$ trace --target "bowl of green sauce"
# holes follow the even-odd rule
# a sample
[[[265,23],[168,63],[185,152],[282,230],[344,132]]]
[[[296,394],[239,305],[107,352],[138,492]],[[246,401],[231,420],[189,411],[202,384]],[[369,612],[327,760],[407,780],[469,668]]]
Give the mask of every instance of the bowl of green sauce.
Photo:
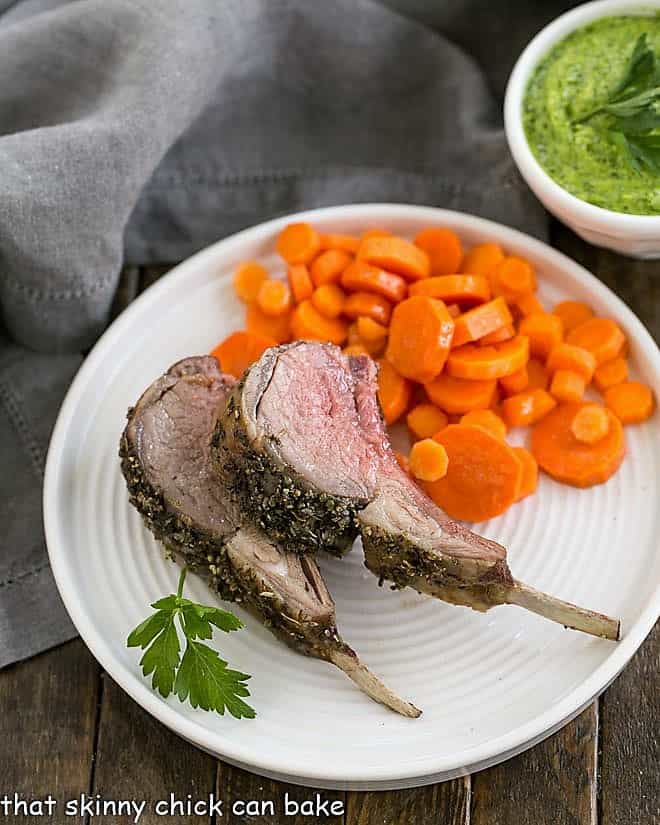
[[[547,209],[591,243],[637,257],[660,257],[660,0],[600,0],[582,5],[556,19],[532,40],[516,63],[507,87],[504,110],[507,139],[515,161],[523,177]]]

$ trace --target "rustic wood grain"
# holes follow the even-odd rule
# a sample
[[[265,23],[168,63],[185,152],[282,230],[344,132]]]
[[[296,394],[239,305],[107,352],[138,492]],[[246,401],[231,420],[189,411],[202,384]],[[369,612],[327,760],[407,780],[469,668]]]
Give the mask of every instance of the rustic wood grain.
[[[138,267],[132,266],[125,266],[122,270],[118,287],[114,297],[111,313],[111,319],[113,320],[137,297],[140,284],[140,271]]]
[[[660,625],[656,625],[642,647],[601,699],[601,778],[600,825],[658,825],[660,821],[660,694],[658,672],[660,661]]]
[[[215,789],[216,760],[184,741],[164,727],[139,706],[104,673],[102,679],[102,691],[95,770],[93,775],[92,792],[106,799],[147,800],[148,806],[140,821],[141,825],[164,825],[183,822],[198,825],[211,822],[208,816],[156,816],[155,805],[159,800],[168,800],[171,792],[185,803],[190,793],[192,801],[206,800]],[[101,816],[93,820],[94,825],[117,825],[118,821],[130,821],[111,816]]]
[[[292,785],[264,778],[223,763],[219,766],[218,779],[218,793],[225,802],[226,811],[223,820],[227,825],[260,825],[266,822],[270,825],[318,825],[321,821],[325,825],[344,825],[344,814],[317,817],[300,813],[287,816],[284,808],[285,794],[292,801],[298,804],[314,800],[315,794],[319,794],[321,799],[330,803],[337,801],[342,802],[342,810],[345,809],[346,796],[343,792],[319,790]],[[233,811],[232,808],[238,801],[247,802],[251,800],[262,801],[273,801],[275,814],[268,811],[263,814]]]
[[[360,793],[350,792],[347,799],[346,825],[427,825],[467,825],[470,821],[470,805],[471,787],[470,776],[459,779],[412,789],[393,791]]]
[[[601,748],[599,808],[601,825],[660,824],[660,773],[657,767],[660,761],[660,691],[658,687],[658,666],[660,662],[660,630],[657,626],[624,671],[602,697],[600,727]],[[589,269],[617,294],[643,322],[656,341],[660,341],[660,262],[628,259],[611,252],[590,246],[560,224],[555,224],[553,239],[556,246]]]
[[[25,662],[9,667],[0,674],[0,793],[18,793],[36,799],[52,794],[61,806],[67,800],[88,791],[94,748],[99,667],[83,643],[76,640]],[[63,821],[56,813],[54,817],[44,817],[34,821],[46,823]]]
[[[472,776],[472,802],[471,825],[511,825],[518,822],[536,825],[597,825],[596,773],[598,742],[598,709],[595,701],[587,710],[556,734],[533,748],[506,762]]]
[[[345,803],[346,814],[333,817],[284,816],[284,794],[299,802],[313,799],[316,791],[269,780],[215,761],[170,733],[133,702],[106,675],[99,679],[99,668],[80,640],[0,672],[0,792],[17,790],[35,797],[52,793],[61,801],[91,791],[112,799],[131,798],[152,803],[140,822],[150,825],[169,822],[292,825],[323,822],[350,825],[509,825],[526,822],[547,825],[660,825],[659,721],[660,693],[657,688],[657,670],[660,657],[660,630],[656,628],[634,659],[601,700],[553,737],[514,759],[470,777],[416,789],[368,793],[318,791],[323,800],[339,800]],[[656,338],[660,340],[660,264],[633,260],[586,245],[565,227],[553,223],[552,243],[593,272],[629,305]],[[212,790],[225,802],[225,816],[214,821],[206,817],[155,817],[153,802],[174,792],[179,799],[205,799]],[[125,268],[113,307],[113,317],[173,265]],[[274,800],[276,816],[233,813],[232,804],[239,800]],[[602,753],[600,790],[595,772],[600,747]],[[93,822],[114,823],[115,817],[100,817]]]
[[[176,265],[174,264],[165,264],[152,265],[140,268],[139,288],[138,289],[139,293],[141,293],[159,279],[164,274]]]

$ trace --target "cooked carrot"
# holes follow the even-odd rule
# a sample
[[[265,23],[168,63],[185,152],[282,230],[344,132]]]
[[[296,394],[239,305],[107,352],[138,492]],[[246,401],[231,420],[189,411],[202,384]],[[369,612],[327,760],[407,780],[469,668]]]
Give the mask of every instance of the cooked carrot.
[[[608,388],[604,394],[605,404],[623,424],[639,423],[645,420],[652,414],[654,407],[653,393],[649,387],[637,381],[627,381]]]
[[[259,335],[246,331],[239,331],[231,334],[213,349],[211,353],[218,360],[223,371],[239,378],[247,368],[260,358],[264,351],[278,343],[275,339]]]
[[[235,271],[234,276],[233,283],[236,294],[240,299],[246,303],[252,302],[256,299],[258,291],[262,284],[268,277],[268,272],[262,265],[255,261],[249,260],[240,264]]]
[[[388,340],[387,357],[400,374],[408,378],[424,383],[431,381],[442,371],[449,353],[454,327],[454,322],[442,301],[423,296],[413,296],[398,304],[393,311]]]
[[[372,292],[378,294],[391,301],[397,303],[405,298],[408,290],[407,283],[401,276],[391,273],[377,266],[372,265],[361,259],[355,259],[343,272],[341,276],[341,285],[348,291],[352,292],[357,291]]]
[[[565,343],[558,343],[550,352],[546,364],[548,370],[552,373],[558,370],[571,370],[580,374],[584,379],[587,384],[592,380],[596,366],[595,359],[592,353],[578,346]]]
[[[627,362],[624,357],[619,357],[605,362],[596,368],[593,378],[594,383],[597,389],[602,393],[610,387],[624,382],[628,377],[628,367]]]
[[[279,343],[283,343],[290,340],[291,330],[290,325],[291,317],[291,313],[287,313],[279,316],[270,316],[265,314],[259,307],[256,302],[247,305],[246,310],[246,319],[245,324],[248,331],[252,333],[273,339]]]
[[[276,248],[281,257],[289,264],[308,263],[315,257],[320,248],[320,238],[317,232],[310,224],[300,222],[287,225],[280,233],[276,242]]]
[[[493,380],[478,381],[461,379],[442,373],[437,379],[425,385],[426,392],[430,400],[448,414],[463,414],[475,409],[486,409],[491,406],[496,390],[497,382]]]
[[[524,336],[519,335],[508,341],[490,346],[478,346],[471,343],[452,351],[447,359],[446,370],[450,376],[473,380],[498,379],[517,371],[528,362],[529,354],[529,346],[528,339]]]
[[[358,257],[368,262],[411,280],[429,277],[430,265],[428,254],[410,242],[402,238],[393,236],[372,236],[363,239],[358,250]]]
[[[448,465],[448,459],[445,447],[435,440],[430,438],[426,438],[416,442],[412,446],[409,457],[409,463],[410,471],[414,478],[426,482],[435,482],[446,476]]]
[[[400,375],[386,359],[379,360],[378,387],[378,397],[386,424],[392,424],[400,418],[409,407],[412,395],[412,387],[409,381]]]
[[[619,356],[625,342],[625,337],[619,326],[612,319],[595,317],[584,322],[572,330],[566,338],[567,342],[587,349],[595,356],[597,366]]]
[[[459,424],[446,427],[435,440],[445,448],[448,458],[447,474],[440,481],[424,483],[424,488],[430,497],[452,518],[470,521],[481,521],[500,515],[514,502],[520,485],[521,465],[511,447],[488,431],[480,427]]]
[[[403,454],[399,452],[395,451],[394,455],[397,462],[402,470],[408,475],[410,475],[410,469],[408,457]]]
[[[578,401],[582,399],[586,386],[586,382],[582,374],[569,369],[559,369],[554,372],[550,387],[550,394],[559,401],[570,402]]]
[[[355,292],[347,297],[343,312],[345,316],[353,320],[361,316],[368,317],[380,324],[386,326],[389,324],[391,313],[391,305],[386,299],[381,296],[367,292]]]
[[[516,332],[515,328],[513,324],[507,324],[492,332],[484,336],[479,339],[479,344],[485,346],[500,343],[509,340],[515,336]]]
[[[509,427],[518,427],[530,425],[541,419],[546,415],[556,406],[557,402],[547,391],[540,389],[533,389],[524,391],[506,398],[501,405],[502,416]]]
[[[585,304],[574,300],[567,300],[559,303],[553,308],[553,313],[562,319],[565,336],[576,327],[593,317],[593,310]]]
[[[357,328],[357,332],[361,340],[368,343],[383,345],[388,337],[388,328],[368,317],[359,316],[356,323]]]
[[[468,275],[443,275],[420,280],[409,287],[409,295],[424,295],[442,300],[447,304],[454,303],[468,307],[484,303],[490,299],[491,293],[489,282],[484,276]]]
[[[504,440],[506,436],[507,428],[503,419],[492,410],[474,410],[469,412],[462,416],[460,423],[462,424],[482,427],[490,432],[498,438]]]
[[[550,376],[548,371],[543,363],[531,357],[527,364],[528,384],[527,389],[531,390],[536,389],[540,389],[547,390],[550,382]]]
[[[451,317],[455,319],[457,317],[461,314],[461,310],[458,304],[450,304],[446,307]]]
[[[346,342],[348,346],[354,346],[359,347],[364,354],[368,354],[373,357],[381,354],[384,347],[384,342],[379,342],[367,341],[359,335],[357,321],[349,324]]]
[[[519,485],[515,501],[519,501],[533,493],[536,489],[538,484],[538,464],[532,453],[523,447],[515,445],[512,449],[521,466],[521,471]]]
[[[507,256],[498,263],[490,274],[491,281],[497,294],[503,295],[509,302],[514,303],[518,297],[524,294],[533,292],[536,287],[536,279],[531,265],[528,261],[516,256]]]
[[[346,300],[346,296],[342,289],[335,284],[325,284],[316,289],[313,294],[311,300],[315,307],[324,317],[332,319],[338,318],[343,311]]]
[[[504,257],[504,253],[499,245],[495,243],[485,243],[474,246],[470,249],[464,257],[460,269],[461,272],[475,275],[489,276],[495,268]]]
[[[353,259],[350,254],[340,249],[328,249],[316,257],[310,267],[310,272],[313,283],[317,287],[327,284],[335,284],[339,283],[343,272]]]
[[[507,376],[502,377],[499,381],[500,386],[507,395],[517,394],[528,388],[529,383],[528,364]]]
[[[559,317],[550,313],[535,313],[522,319],[519,326],[519,333],[529,337],[530,351],[533,356],[545,360],[554,346],[561,342],[563,335],[562,321]]]
[[[359,334],[357,326],[357,322],[353,322],[348,326],[347,341],[347,345],[362,345],[363,342]]]
[[[420,403],[413,407],[408,414],[406,418],[406,422],[409,430],[414,440],[430,438],[445,427],[448,423],[447,415],[434,404],[424,403]]]
[[[583,443],[590,444],[594,444],[604,438],[609,429],[609,419],[606,410],[598,404],[586,403],[576,413],[571,425],[571,431],[576,439]]]
[[[361,240],[373,237],[391,237],[393,233],[388,230],[380,228],[373,228],[364,231],[361,236]]]
[[[331,233],[320,233],[320,246],[321,250],[336,249],[342,250],[353,255],[356,254],[360,243],[360,238],[350,235]]]
[[[414,240],[415,244],[427,253],[430,263],[430,276],[439,276],[452,274],[458,272],[463,258],[463,250],[461,241],[454,231],[444,228],[430,227],[419,231]]]
[[[452,347],[458,347],[480,338],[512,323],[512,318],[510,312],[503,298],[500,297],[476,307],[460,315],[455,321],[455,327]]]
[[[352,356],[365,355],[371,356],[371,354],[364,345],[360,344],[349,344],[343,348],[342,352],[346,355]]]
[[[288,313],[291,307],[291,293],[288,285],[282,281],[274,279],[268,279],[262,283],[257,294],[256,302],[263,313],[269,316],[280,316]]]
[[[295,302],[299,303],[311,297],[314,290],[314,286],[309,273],[308,267],[304,264],[293,264],[288,267],[288,279],[290,288]]]
[[[543,306],[538,298],[533,292],[529,292],[516,297],[514,304],[515,307],[523,317],[530,315],[544,312]]]
[[[587,487],[604,482],[613,475],[620,465],[625,453],[625,445],[622,426],[617,417],[611,411],[607,411],[609,421],[607,434],[599,441],[593,444],[584,443],[575,438],[571,428],[576,415],[584,403],[578,402],[561,404],[536,425],[532,433],[531,450],[541,469],[559,481],[579,487]]]
[[[297,305],[292,314],[291,323],[291,329],[295,339],[300,339],[328,341],[340,346],[345,342],[348,332],[348,325],[341,319],[330,319],[325,317],[316,309],[311,300],[306,300]]]

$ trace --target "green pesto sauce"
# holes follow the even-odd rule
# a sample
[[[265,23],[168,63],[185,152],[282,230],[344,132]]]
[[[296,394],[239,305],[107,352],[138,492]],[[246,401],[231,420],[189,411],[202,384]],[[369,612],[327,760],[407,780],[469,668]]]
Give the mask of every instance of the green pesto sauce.
[[[614,211],[640,215],[660,215],[660,175],[645,167],[638,171],[631,165],[626,148],[611,141],[606,130],[594,128],[587,124],[573,125],[574,120],[589,112],[609,94],[624,74],[638,37],[644,32],[657,55],[660,51],[660,16],[620,16],[600,19],[574,32],[554,47],[538,65],[529,83],[523,103],[523,123],[529,145],[540,164],[552,178],[572,194],[585,201]]]

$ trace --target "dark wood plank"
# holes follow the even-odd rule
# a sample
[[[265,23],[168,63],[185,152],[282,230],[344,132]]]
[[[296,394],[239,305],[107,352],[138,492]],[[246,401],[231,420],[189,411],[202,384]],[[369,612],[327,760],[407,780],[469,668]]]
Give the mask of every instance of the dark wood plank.
[[[177,799],[186,802],[189,794],[192,801],[207,800],[215,790],[216,760],[182,740],[159,723],[141,708],[104,673],[103,680],[96,760],[91,793],[101,795],[102,799],[147,801],[147,806],[140,820],[141,825],[185,822],[198,825],[212,821],[208,815],[188,816],[185,811],[174,816],[157,816],[156,803],[169,800],[170,793],[174,793]],[[118,821],[131,821],[109,815],[94,818],[95,825],[115,825]]]
[[[393,791],[358,793],[348,793],[346,825],[408,825],[413,822],[417,825],[465,825],[469,824],[471,787],[470,777],[466,776],[452,781],[410,789]]]
[[[660,660],[660,624],[656,626],[643,645],[624,671],[601,698],[601,825],[627,825],[647,823],[654,825],[660,824],[660,740],[658,734],[660,730],[660,691],[658,687],[658,664]]]
[[[88,791],[94,748],[99,678],[99,667],[83,643],[77,639],[28,661],[11,666],[0,674],[0,791],[11,795],[15,792],[36,799],[52,795],[61,807],[66,800]],[[62,821],[61,810],[52,817],[45,817],[33,820],[45,823]]]
[[[226,764],[222,763],[218,776],[218,794],[225,802],[225,813],[222,821],[230,825],[255,825],[267,822],[270,825],[317,825],[322,822],[326,825],[344,825],[345,796],[344,792],[320,790],[291,785],[260,777]],[[287,816],[285,808],[285,797],[300,807],[301,803],[314,802],[316,793],[324,801],[330,804],[334,802],[341,803],[342,812],[334,815],[310,815],[304,813],[293,814],[293,806]],[[259,802],[272,801],[274,812],[251,813],[245,808],[232,811],[237,802],[247,802],[253,800]]]
[[[517,822],[528,822],[537,825],[597,825],[596,776],[598,737],[598,709],[595,701],[587,710],[556,734],[533,748],[506,762],[472,776],[472,806],[471,825],[510,825]]]
[[[164,274],[176,265],[174,264],[158,264],[140,268],[139,291],[140,294],[142,292],[154,283]]]
[[[125,266],[122,270],[118,287],[114,297],[111,313],[111,320],[116,317],[134,300],[138,293],[139,288],[140,272],[139,268],[134,266]]]

